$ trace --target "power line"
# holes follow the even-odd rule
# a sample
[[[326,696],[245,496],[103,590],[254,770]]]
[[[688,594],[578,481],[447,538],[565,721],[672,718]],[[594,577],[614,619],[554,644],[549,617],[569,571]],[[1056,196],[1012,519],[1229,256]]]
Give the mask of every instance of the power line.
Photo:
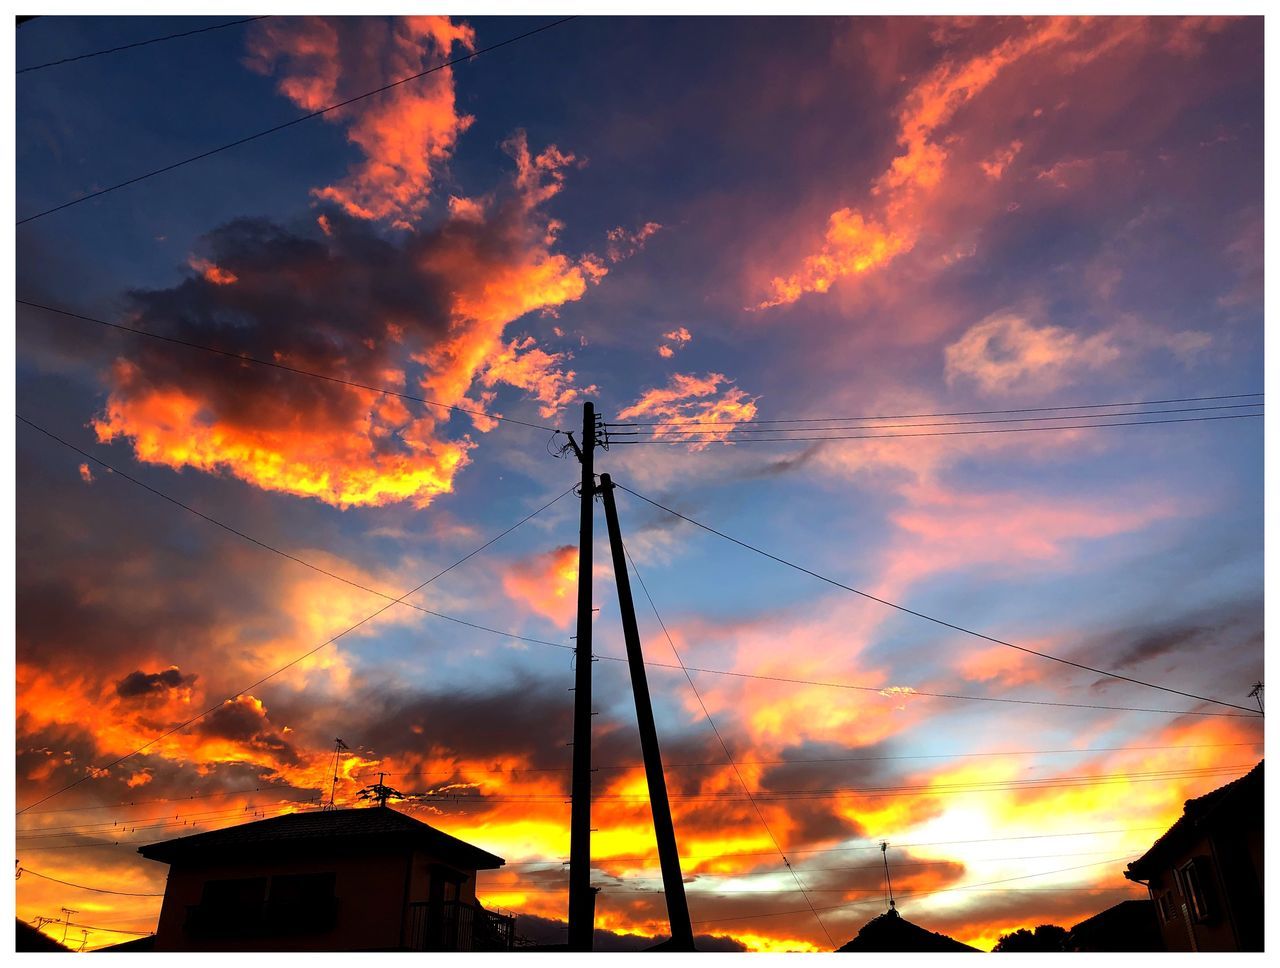
[[[870,434],[830,436],[797,436],[766,438],[747,438],[722,436],[655,438],[640,440],[614,440],[614,445],[636,445],[655,444],[676,445],[701,442],[711,442],[751,444],[803,441],[879,439],[1018,433],[1023,432],[1045,432],[1065,430],[1139,426],[1242,419],[1264,416],[1259,413],[1154,420],[1009,428],[985,430],[939,431],[916,433]]]
[[[1128,855],[1108,860],[1070,867],[984,882],[976,885],[965,885],[961,887],[939,889],[900,895],[899,898],[921,898],[964,889],[972,889],[1016,881],[1085,869],[1129,860]],[[729,921],[750,920],[759,917],[773,917],[807,913],[803,911],[786,911],[769,913],[707,919],[701,919],[694,922],[700,924]],[[843,904],[830,906],[819,910],[837,910],[867,903],[878,899],[871,898]]]
[[[640,437],[651,440],[673,438],[676,434],[703,435],[694,439],[720,439],[727,434],[743,434],[774,435],[763,439],[798,439],[786,435],[801,433],[825,433],[843,430],[873,430],[907,428],[964,426],[1056,421],[1078,419],[1109,419],[1122,416],[1142,416],[1256,408],[1265,405],[1260,402],[1239,404],[1218,404],[1200,407],[1178,407],[1159,409],[1116,411],[1100,414],[1072,414],[1052,416],[1012,417],[971,420],[919,422],[894,424],[888,423],[843,427],[808,427],[788,428],[737,426],[725,431],[682,430],[683,424],[673,428],[660,428],[650,431],[609,431],[610,439],[625,437]]]
[[[275,547],[204,513],[130,475],[19,414],[19,420],[69,449],[157,496],[257,546],[286,558],[319,573],[385,599],[456,624],[535,645],[571,651],[571,646],[486,626],[402,600],[335,573]],[[906,695],[962,701],[976,701],[1026,705],[1036,705],[1211,717],[1256,718],[1242,714],[1174,710],[1116,705],[1078,703],[1005,697],[975,696],[918,690],[908,687],[906,692],[891,692],[895,687],[872,686],[765,675],[672,664],[645,660],[646,667],[660,668],[766,681],[873,692],[895,696]],[[626,663],[626,657],[599,654],[598,659]]]
[[[535,644],[564,648],[572,647],[489,627],[452,616],[406,601],[335,573],[260,540],[234,527],[214,518],[134,477],[17,413],[18,420],[71,450],[103,467],[114,475],[118,476],[222,529],[265,550],[269,551],[323,575],[387,600],[405,605],[418,611],[458,624],[486,632]]]
[[[269,135],[360,101],[514,43],[565,23],[575,18],[570,16],[546,24],[494,44],[446,61],[436,66],[392,82],[375,89],[332,104],[282,123],[128,179],[110,186],[81,196],[19,220],[16,224],[21,225],[150,178]]]
[[[111,48],[86,53],[27,67],[17,69],[16,74],[21,74],[73,62],[144,46],[248,23],[267,18],[261,15],[217,24],[183,32],[170,34]]]
[[[1157,751],[1245,747],[1255,747],[1257,743],[1222,743],[1158,746],[1107,747],[1094,748],[973,752],[934,754],[911,754],[853,757],[800,758],[780,760],[737,761],[738,766],[780,766],[923,759],[941,759],[997,756],[1001,757],[1058,754],[1080,754],[1104,752]],[[454,770],[389,772],[375,771],[355,775],[357,779],[380,774],[387,776],[455,776],[464,766]],[[477,772],[507,775],[554,773],[568,773],[571,768],[523,768],[503,769],[493,768]],[[721,767],[727,764],[716,762],[664,763],[664,769],[701,768]],[[628,771],[642,768],[642,764],[630,764],[593,766],[593,770],[606,771]]]
[[[989,642],[1096,674],[1196,700],[1245,711],[1252,716],[1258,716],[1248,707],[1191,693],[1112,672],[1011,643],[920,612],[878,597],[849,586],[726,534],[639,494],[622,484],[617,486],[643,501],[672,515],[748,550],[818,579],[833,586],[894,609],[930,622]]]
[[[109,770],[125,760],[144,751],[161,740],[183,729],[283,672],[359,628],[489,547],[496,542],[554,504],[572,491],[572,487],[562,492],[545,504],[465,556],[413,588],[398,599],[385,605],[336,635],[240,690],[236,694],[162,733],[131,752],[119,757],[104,767],[89,773],[17,811],[17,816],[63,793],[102,771]]]
[[[121,331],[213,354],[243,363],[250,363],[357,389],[379,393],[426,405],[553,433],[561,432],[555,428],[495,414],[481,410],[446,404],[386,387],[362,383],[288,365],[280,362],[242,354],[191,341],[159,334],[23,299],[14,299],[18,304]]]
[[[88,806],[28,811],[32,815],[41,815],[57,813],[76,812],[139,806],[157,803],[180,803],[194,800],[237,795],[244,795],[257,792],[272,791],[272,787],[257,787],[241,790],[231,790],[192,795],[185,797],[165,797]],[[273,788],[286,792],[283,788]]]
[[[145,893],[125,892],[91,887],[61,880],[24,867],[18,867],[19,874],[25,874],[70,887],[91,892],[133,897],[163,897],[164,893]]]
[[[605,423],[605,427],[674,427],[694,425],[701,426],[724,426],[832,422],[857,422],[894,419],[920,419],[959,416],[976,416],[1108,408],[1115,407],[1132,407],[1236,399],[1265,395],[1259,392],[1106,403],[1096,403],[1062,406],[921,413],[832,417],[791,418],[779,419],[759,419],[736,421],[704,421],[695,419],[647,422]]]
[[[1171,779],[1208,778],[1231,775],[1250,768],[1251,764],[1235,764],[1226,766],[1184,770],[1155,771],[1144,773],[1118,773],[1092,776],[1086,775],[1019,780],[977,782],[969,784],[909,784],[875,787],[843,787],[803,790],[758,791],[745,797],[734,794],[670,794],[670,799],[688,802],[728,802],[753,799],[767,802],[836,799],[851,796],[867,798],[897,797],[911,794],[923,796],[943,796],[1102,786],[1121,783],[1165,782]],[[473,796],[426,791],[409,795],[417,801],[427,803],[472,803],[476,804],[563,801],[568,793],[534,793],[491,796]],[[643,794],[595,794],[592,800],[625,803],[647,801]]]
[[[724,753],[729,765],[733,770],[763,828],[775,847],[785,866],[791,875],[824,934],[834,949],[836,944],[812,903],[798,874],[792,869],[791,864],[764,816],[720,732],[688,671],[684,670],[686,679]],[[674,642],[665,625],[630,553],[624,548],[627,560],[636,576],[656,618],[666,637],[674,657],[683,670],[684,665]]]

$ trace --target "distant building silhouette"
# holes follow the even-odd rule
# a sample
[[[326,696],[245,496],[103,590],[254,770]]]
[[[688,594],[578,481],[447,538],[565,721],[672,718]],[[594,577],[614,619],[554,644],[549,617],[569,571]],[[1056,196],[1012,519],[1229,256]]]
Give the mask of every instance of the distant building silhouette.
[[[171,865],[155,939],[155,951],[286,951],[497,950],[511,948],[514,919],[489,913],[475,899],[476,871],[501,868],[505,860],[386,806],[294,813],[140,847],[143,857]]]
[[[868,922],[860,929],[857,936],[837,950],[841,952],[934,952],[977,951],[979,950],[941,934],[929,931],[905,919],[895,910],[890,910]]]
[[[26,922],[16,918],[15,941],[15,950],[19,952],[54,952],[69,951],[70,949],[56,941]]]
[[[1129,899],[1121,902],[1073,926],[1070,930],[1065,950],[1079,952],[1140,952],[1164,951],[1165,947],[1153,901],[1146,899]]]
[[[1250,773],[1216,790],[1185,802],[1183,816],[1139,859],[1129,864],[1124,876],[1147,887],[1155,906],[1165,946],[1169,951],[1263,951],[1263,841],[1264,767],[1261,761]]]

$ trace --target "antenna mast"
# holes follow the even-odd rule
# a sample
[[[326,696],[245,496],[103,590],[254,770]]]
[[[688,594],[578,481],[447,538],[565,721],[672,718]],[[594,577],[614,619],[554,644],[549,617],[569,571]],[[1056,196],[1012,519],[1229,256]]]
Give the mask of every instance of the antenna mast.
[[[889,845],[887,841],[882,840],[880,846],[883,858],[886,881],[886,886],[888,905],[888,910],[896,915],[896,907],[893,895],[889,866],[887,862],[887,849]]]

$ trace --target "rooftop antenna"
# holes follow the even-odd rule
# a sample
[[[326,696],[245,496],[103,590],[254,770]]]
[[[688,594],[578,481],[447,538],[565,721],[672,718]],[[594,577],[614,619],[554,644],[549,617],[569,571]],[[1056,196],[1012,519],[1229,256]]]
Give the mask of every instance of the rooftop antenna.
[[[880,844],[884,864],[888,905],[888,910],[896,916],[896,905],[893,896],[891,880],[889,868],[887,861],[887,849],[889,845],[887,841],[882,840]]]
[[[335,745],[330,796],[327,803],[323,806],[322,810],[331,810],[335,808],[335,794],[340,762],[340,751],[350,749],[340,738],[335,738]]]
[[[1248,696],[1256,700],[1260,713],[1264,713],[1263,704],[1263,695],[1264,685],[1262,681],[1257,681],[1253,686]]]
[[[406,799],[405,795],[399,791],[386,785],[383,781],[386,773],[380,772],[378,783],[358,791],[357,798],[363,800],[372,800],[377,802],[378,806],[385,807],[390,799]]]
[[[67,932],[70,925],[70,917],[80,912],[79,911],[61,907],[61,911],[63,915],[64,931],[62,939],[62,943],[65,947]]]

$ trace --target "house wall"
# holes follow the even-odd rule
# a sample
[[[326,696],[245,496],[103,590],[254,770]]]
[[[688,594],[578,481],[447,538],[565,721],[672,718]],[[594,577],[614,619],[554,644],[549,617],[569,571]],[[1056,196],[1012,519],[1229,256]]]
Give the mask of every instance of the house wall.
[[[1223,826],[1213,835],[1202,835],[1171,858],[1162,871],[1148,882],[1151,897],[1156,903],[1162,936],[1168,951],[1219,951],[1262,950],[1262,836],[1260,831],[1246,831]],[[1184,894],[1175,871],[1196,858],[1200,858],[1203,887],[1207,896],[1209,915],[1203,919],[1195,919],[1190,899]]]
[[[402,947],[406,904],[429,899],[430,869],[435,860],[418,851],[363,849],[350,852],[327,852],[324,858],[299,854],[269,857],[239,857],[221,862],[179,863],[171,868],[157,930],[155,951],[318,951],[393,950]],[[201,903],[205,883],[209,880],[326,872],[335,872],[336,920],[332,929],[318,934],[296,934],[239,938],[192,938],[184,928],[189,907]],[[471,885],[470,898],[474,899],[474,872],[465,872]]]

